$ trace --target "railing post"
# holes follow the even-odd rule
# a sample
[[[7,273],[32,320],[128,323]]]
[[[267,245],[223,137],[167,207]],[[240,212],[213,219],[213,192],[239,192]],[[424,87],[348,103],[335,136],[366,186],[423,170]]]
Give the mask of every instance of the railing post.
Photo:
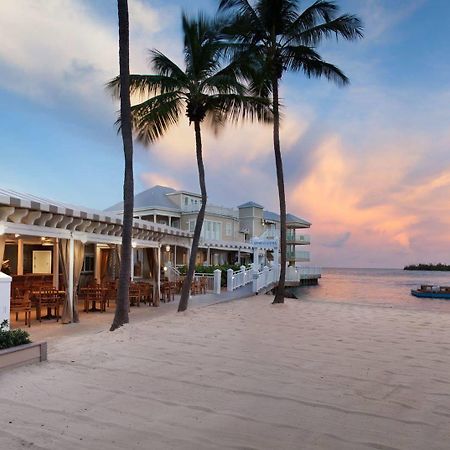
[[[264,287],[268,285],[269,270],[268,266],[264,266],[263,270],[264,282]]]
[[[253,269],[252,272],[252,291],[255,293],[259,292],[258,291],[258,283],[259,273],[257,270]]]
[[[220,269],[216,269],[215,271],[214,269],[214,293],[216,294],[220,294],[221,290],[221,271]]]
[[[1,272],[0,273],[0,324],[5,320],[8,322],[7,329],[9,329],[10,317],[10,301],[11,285],[12,277]]]
[[[227,291],[233,291],[233,271],[232,269],[228,269],[227,272]]]

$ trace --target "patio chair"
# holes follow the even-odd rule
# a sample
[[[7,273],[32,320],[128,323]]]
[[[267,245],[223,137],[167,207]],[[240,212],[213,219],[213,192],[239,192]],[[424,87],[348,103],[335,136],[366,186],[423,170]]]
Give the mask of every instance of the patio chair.
[[[22,296],[17,289],[15,295],[11,298],[10,307],[10,312],[15,313],[16,317],[16,322],[18,321],[20,312],[25,312],[25,326],[31,327],[31,308],[30,291],[25,291]]]

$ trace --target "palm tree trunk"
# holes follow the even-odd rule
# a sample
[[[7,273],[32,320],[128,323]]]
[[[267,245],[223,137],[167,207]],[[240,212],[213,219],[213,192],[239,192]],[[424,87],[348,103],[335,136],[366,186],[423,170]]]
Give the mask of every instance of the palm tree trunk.
[[[187,310],[189,296],[195,270],[195,265],[199,242],[202,228],[204,220],[207,198],[204,167],[202,153],[202,147],[200,122],[195,120],[194,124],[195,128],[196,148],[196,152],[200,187],[201,191],[201,206],[196,221],[188,268],[187,274],[182,286],[180,302],[179,301],[178,313]]]
[[[119,36],[120,91],[121,107],[121,129],[125,161],[123,193],[124,199],[124,206],[120,271],[119,276],[119,283],[115,314],[110,330],[113,331],[124,324],[129,322],[128,312],[129,310],[129,287],[131,272],[132,231],[133,221],[134,195],[133,168],[133,151],[130,96],[129,91],[129,34],[128,11],[127,0],[118,0]]]
[[[279,104],[278,79],[275,75],[272,80],[273,90],[273,114],[274,118],[273,135],[275,159],[280,210],[280,239],[281,261],[281,267],[279,281],[275,297],[273,301],[274,304],[280,303],[284,303],[286,268],[287,257],[286,232],[286,204],[284,182],[283,168],[279,133],[280,125]]]

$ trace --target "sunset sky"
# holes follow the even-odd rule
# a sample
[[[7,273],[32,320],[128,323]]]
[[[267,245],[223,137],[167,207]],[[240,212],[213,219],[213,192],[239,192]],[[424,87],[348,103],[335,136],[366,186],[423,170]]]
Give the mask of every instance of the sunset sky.
[[[312,262],[325,266],[360,267],[400,267],[411,262],[450,262],[450,41],[448,33],[450,2],[445,0],[341,0],[342,11],[359,15],[365,23],[365,40],[349,43],[328,42],[318,49],[324,57],[341,68],[351,78],[351,86],[341,89],[323,80],[309,80],[299,73],[285,76],[282,86],[284,117],[282,133],[288,210],[312,222]],[[3,37],[0,49],[0,148],[3,169],[0,186],[102,210],[122,199],[123,153],[114,125],[118,105],[105,90],[104,84],[118,73],[117,24],[116,2],[103,0],[18,0],[2,3],[0,22]],[[277,211],[277,195],[270,127],[246,124],[227,128],[217,138],[205,130],[204,142],[209,200],[214,203],[232,207],[251,199]],[[131,36],[131,73],[149,73],[146,49],[157,48],[181,64],[180,8],[193,14],[200,9],[215,12],[216,0],[129,0]],[[136,193],[156,183],[198,192],[193,129],[184,121],[158,143],[146,149],[137,143],[135,159]]]

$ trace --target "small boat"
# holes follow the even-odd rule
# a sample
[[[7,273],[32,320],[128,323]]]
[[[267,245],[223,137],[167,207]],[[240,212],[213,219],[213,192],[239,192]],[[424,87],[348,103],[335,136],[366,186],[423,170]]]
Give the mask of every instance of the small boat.
[[[411,290],[411,295],[422,298],[450,299],[450,287],[446,286],[422,285],[419,289]]]

